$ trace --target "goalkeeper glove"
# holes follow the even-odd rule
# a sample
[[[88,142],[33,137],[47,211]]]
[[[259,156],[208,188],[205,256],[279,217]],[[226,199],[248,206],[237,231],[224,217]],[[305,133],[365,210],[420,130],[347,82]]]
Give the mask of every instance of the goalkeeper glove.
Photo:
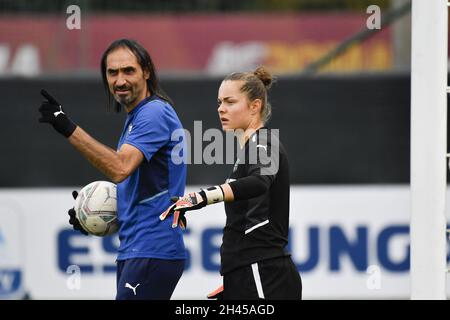
[[[184,229],[187,227],[187,222],[185,216],[185,211],[197,210],[207,205],[220,202],[224,200],[224,194],[222,188],[219,186],[215,186],[199,192],[194,192],[189,194],[182,197],[172,197],[171,200],[176,203],[172,205],[164,212],[160,216],[160,220],[164,220],[168,216],[172,214],[175,216],[172,223],[172,228],[176,228],[180,221],[181,228]]]
[[[42,89],[40,94],[45,97],[47,100],[42,103],[38,111],[41,113],[41,118],[39,118],[39,122],[44,123],[50,123],[54,128],[58,132],[67,138],[75,131],[77,125],[70,120],[64,112],[60,103],[55,100],[48,92]]]
[[[69,222],[73,227],[73,229],[79,231],[85,235],[88,235],[88,233],[84,230],[79,221],[76,217],[76,213],[73,207],[68,211],[69,217],[70,217]],[[76,199],[78,195],[78,193],[77,191],[73,191],[72,194],[73,198]]]
[[[207,295],[208,300],[209,299],[213,299],[222,300],[224,299],[224,286],[222,285]]]

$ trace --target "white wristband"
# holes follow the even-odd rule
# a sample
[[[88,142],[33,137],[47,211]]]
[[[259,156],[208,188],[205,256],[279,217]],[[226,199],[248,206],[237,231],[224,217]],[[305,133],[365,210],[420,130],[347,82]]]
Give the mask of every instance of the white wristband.
[[[221,202],[224,200],[224,194],[222,188],[219,186],[214,186],[203,190],[205,193],[208,205],[216,203]]]

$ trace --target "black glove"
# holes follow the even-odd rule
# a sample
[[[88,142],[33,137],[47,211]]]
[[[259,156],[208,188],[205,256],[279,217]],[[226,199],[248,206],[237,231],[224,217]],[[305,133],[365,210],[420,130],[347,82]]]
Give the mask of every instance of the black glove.
[[[45,97],[48,100],[43,102],[42,103],[38,111],[41,113],[41,117],[38,122],[45,123],[50,123],[55,129],[57,131],[67,138],[75,131],[77,125],[70,120],[64,112],[60,103],[59,103],[46,91],[43,88],[41,91],[41,95]]]
[[[76,213],[73,207],[68,211],[68,213],[70,217],[69,222],[73,227],[73,229],[79,231],[85,235],[88,235],[88,232],[85,231],[81,225],[79,221],[76,217]],[[76,199],[78,195],[78,193],[77,191],[73,191],[72,194],[73,198]]]

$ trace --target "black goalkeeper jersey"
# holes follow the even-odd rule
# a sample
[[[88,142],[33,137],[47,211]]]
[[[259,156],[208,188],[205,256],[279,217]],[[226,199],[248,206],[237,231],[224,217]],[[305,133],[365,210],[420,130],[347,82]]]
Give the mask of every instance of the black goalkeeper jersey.
[[[276,257],[289,255],[285,250],[288,240],[289,216],[289,200],[290,190],[288,162],[285,150],[274,131],[266,128],[261,128],[252,135],[246,143],[243,152],[238,155],[232,172],[227,181],[233,189],[233,183],[239,183],[239,179],[251,176],[258,176],[267,186],[266,191],[262,194],[253,198],[225,203],[226,219],[226,224],[223,231],[223,242],[221,248],[221,271],[222,275],[242,266],[251,264],[255,262]]]

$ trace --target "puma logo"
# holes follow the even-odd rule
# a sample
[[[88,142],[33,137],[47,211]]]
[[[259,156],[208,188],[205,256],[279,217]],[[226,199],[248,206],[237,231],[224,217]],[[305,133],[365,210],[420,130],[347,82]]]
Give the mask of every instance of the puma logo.
[[[60,114],[64,114],[63,110],[62,112],[62,108],[63,107],[59,106],[60,107],[60,111],[56,112],[54,112],[54,116],[56,117]]]
[[[134,295],[136,295],[136,289],[140,284],[138,283],[135,287],[131,286],[128,282],[127,284],[126,282],[125,287],[130,289],[133,290]]]

